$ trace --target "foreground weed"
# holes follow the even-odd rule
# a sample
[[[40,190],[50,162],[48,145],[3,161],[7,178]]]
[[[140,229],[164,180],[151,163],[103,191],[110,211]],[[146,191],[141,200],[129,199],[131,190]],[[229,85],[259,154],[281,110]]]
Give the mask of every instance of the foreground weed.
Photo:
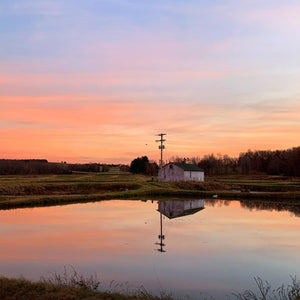
[[[254,279],[259,291],[258,295],[254,292],[250,290],[247,290],[241,294],[232,294],[239,300],[300,300],[300,283],[297,279],[295,275],[295,277],[291,277],[293,283],[285,287],[284,284],[276,289],[271,290],[271,285],[267,281],[263,281],[260,277],[255,277]]]
[[[41,277],[41,281],[47,283],[60,286],[66,286],[83,289],[86,290],[96,291],[99,289],[100,285],[100,281],[98,281],[97,276],[96,274],[86,278],[82,275],[77,272],[72,266],[70,267],[71,271],[68,271],[67,267],[65,265],[63,274],[54,273],[53,277],[49,278],[47,278]]]
[[[114,280],[113,279],[110,283],[109,288],[110,293],[117,293],[125,295],[129,297],[134,297],[138,299],[142,299],[157,300],[155,299],[164,300],[173,300],[177,299],[172,294],[165,291],[161,291],[159,296],[155,296],[150,292],[142,285],[141,286],[137,288],[133,286],[130,285],[128,281],[124,282],[125,283],[120,283]]]

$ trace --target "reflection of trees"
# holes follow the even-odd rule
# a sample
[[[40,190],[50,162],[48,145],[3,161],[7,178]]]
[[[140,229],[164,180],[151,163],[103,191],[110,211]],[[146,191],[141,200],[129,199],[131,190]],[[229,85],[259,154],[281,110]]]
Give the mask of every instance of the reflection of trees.
[[[272,210],[279,211],[288,211],[294,214],[295,216],[300,217],[300,205],[291,204],[283,203],[260,202],[254,202],[253,200],[251,201],[242,201],[241,203],[241,207],[245,208],[251,211],[254,209],[259,210],[263,210],[274,211]]]
[[[274,211],[272,210],[279,211],[288,211],[294,214],[295,216],[300,217],[300,205],[285,203],[261,202],[250,200],[245,200],[243,201],[239,201],[241,205],[241,207],[250,210],[250,211],[255,210],[263,210]],[[229,206],[231,201],[231,200],[210,199],[206,199],[205,201],[205,205],[208,206],[214,207]]]
[[[219,207],[224,206],[229,206],[231,201],[229,200],[212,199],[205,199],[205,204],[208,206],[214,207],[217,206]]]

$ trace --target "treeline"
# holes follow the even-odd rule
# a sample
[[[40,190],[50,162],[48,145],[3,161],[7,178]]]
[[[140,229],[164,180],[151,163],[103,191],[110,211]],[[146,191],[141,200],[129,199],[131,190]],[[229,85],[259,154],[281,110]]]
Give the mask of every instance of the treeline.
[[[20,160],[0,159],[0,175],[17,175],[40,174],[65,174],[69,172],[64,164],[56,163],[50,163],[44,159],[36,159]]]
[[[100,163],[77,164],[69,164],[65,162],[57,163],[49,162],[45,159],[26,159],[22,160],[6,159],[0,159],[0,175],[18,175],[51,174],[70,174],[75,171],[80,172],[109,172],[111,165],[99,164]]]
[[[90,163],[86,164],[68,164],[68,169],[71,171],[88,172],[108,172],[110,169],[110,165],[106,165],[97,163]]]
[[[238,163],[241,169],[242,173],[246,174],[250,174],[254,172],[264,172],[268,174],[277,175],[296,176],[300,176],[300,147],[293,147],[295,148],[285,150],[267,151],[249,151],[245,153],[241,153],[239,157]]]
[[[207,175],[219,175],[242,174],[248,175],[262,173],[272,175],[295,176],[300,177],[300,147],[295,147],[290,149],[284,150],[248,151],[240,154],[237,158],[226,155],[216,155],[212,154],[201,157],[185,158],[175,157],[171,158],[170,162],[179,162],[194,163],[204,170]],[[150,161],[146,155],[135,159],[131,162],[130,166],[125,165],[103,164],[96,163],[80,164],[70,164],[65,162],[57,163],[48,162],[46,159],[25,159],[21,160],[7,159],[0,159],[0,175],[17,175],[40,174],[69,174],[73,172],[108,172],[111,167],[119,167],[120,171],[156,175],[158,171],[158,166],[156,162]]]
[[[170,162],[175,162],[193,164],[197,165],[204,170],[206,175],[222,175],[237,174],[241,173],[238,162],[239,159],[230,157],[227,155],[220,155],[209,154],[211,155],[206,155],[202,158],[196,157],[188,158],[172,157]]]
[[[158,171],[158,167],[157,163],[153,161],[151,163],[146,155],[141,157],[138,157],[133,160],[130,165],[129,170],[131,173],[138,174],[155,175],[157,175]]]
[[[300,176],[300,146],[285,150],[277,150],[273,151],[269,150],[263,151],[254,151],[248,150],[247,152],[241,153],[238,158],[231,157],[227,155],[213,155],[215,154],[206,155],[202,158],[197,157],[191,158],[181,158],[177,157],[172,159],[171,161],[193,163],[204,169],[207,175],[221,175],[240,174],[251,175],[249,174],[265,173],[271,175],[296,176]]]

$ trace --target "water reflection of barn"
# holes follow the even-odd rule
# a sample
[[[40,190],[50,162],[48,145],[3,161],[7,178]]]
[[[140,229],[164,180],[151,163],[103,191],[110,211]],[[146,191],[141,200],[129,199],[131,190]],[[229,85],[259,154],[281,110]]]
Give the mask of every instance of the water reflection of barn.
[[[159,201],[158,206],[158,211],[170,219],[193,214],[204,209],[204,200],[186,200],[182,201]]]

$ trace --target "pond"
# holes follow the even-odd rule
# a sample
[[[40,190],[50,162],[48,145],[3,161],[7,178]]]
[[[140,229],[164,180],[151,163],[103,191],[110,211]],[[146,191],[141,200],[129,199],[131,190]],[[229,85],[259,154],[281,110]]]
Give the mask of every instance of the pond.
[[[143,201],[111,200],[99,202],[50,207],[31,208],[0,211],[0,233],[1,237],[0,260],[0,275],[11,277],[23,277],[37,281],[41,276],[50,277],[55,273],[63,273],[65,267],[70,270],[74,269],[85,276],[96,274],[101,284],[102,289],[121,291],[127,289],[136,290],[142,285],[148,292],[157,293],[164,291],[170,292],[179,297],[187,295],[194,299],[201,299],[202,295],[209,295],[219,299],[224,299],[226,295],[250,289],[255,290],[254,277],[258,276],[269,281],[274,288],[291,282],[290,275],[300,277],[300,206],[273,205],[261,203],[214,200]]]

